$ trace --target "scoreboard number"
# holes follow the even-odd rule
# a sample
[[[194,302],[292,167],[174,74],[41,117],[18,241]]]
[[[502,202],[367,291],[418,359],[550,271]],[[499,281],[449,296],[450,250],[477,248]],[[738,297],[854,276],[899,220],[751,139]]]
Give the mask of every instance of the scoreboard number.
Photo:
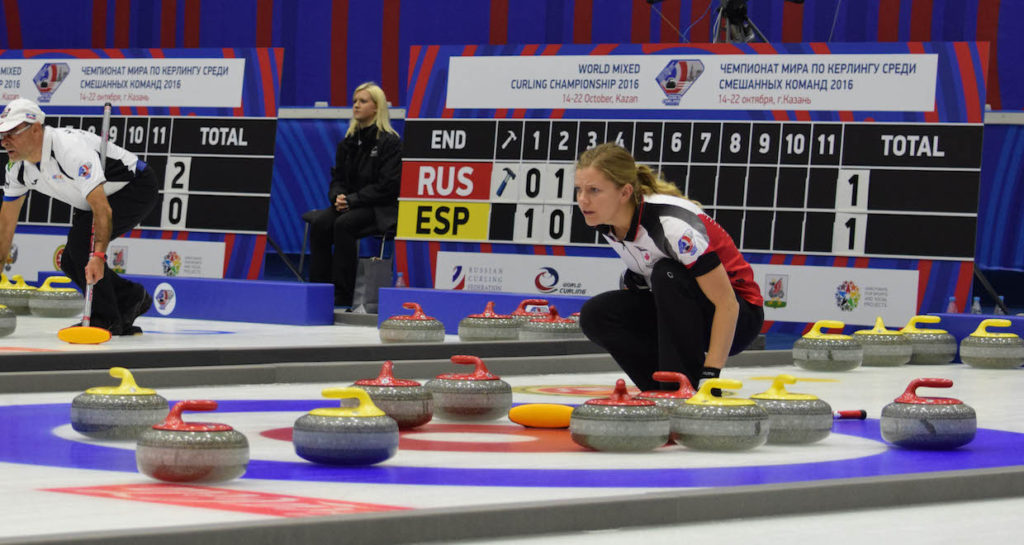
[[[572,206],[546,205],[542,206],[526,205],[517,205],[516,210],[513,237],[515,243],[542,244],[552,243],[561,244],[567,243],[570,237],[572,214]]]
[[[547,164],[543,170],[542,191],[542,197],[545,202],[552,203],[572,203],[574,195],[574,184],[575,166],[571,164]]]
[[[841,169],[838,174],[837,181],[835,207],[836,211],[867,212],[870,170],[862,169]]]
[[[168,163],[165,171],[164,190],[165,193],[187,193],[189,190],[189,185],[192,157],[172,156],[168,158]]]
[[[160,227],[165,230],[185,230],[185,220],[187,216],[188,202],[189,196],[185,194],[169,193],[164,195],[161,214],[161,223]]]
[[[867,213],[843,213],[836,213],[833,231],[832,246],[833,253],[840,255],[863,255],[865,248],[865,238],[867,223]]]

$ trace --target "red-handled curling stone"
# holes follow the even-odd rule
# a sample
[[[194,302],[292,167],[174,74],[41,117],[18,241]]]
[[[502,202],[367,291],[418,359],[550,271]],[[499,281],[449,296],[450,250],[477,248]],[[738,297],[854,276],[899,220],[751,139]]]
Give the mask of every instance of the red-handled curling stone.
[[[138,387],[130,370],[120,367],[114,367],[109,370],[110,376],[122,379],[118,387],[99,387],[91,388],[75,397],[71,404],[71,423],[74,430],[84,435],[99,439],[126,440],[134,440],[154,425],[163,422],[168,412],[168,401],[151,389]]]
[[[618,379],[613,392],[608,398],[591,399],[572,410],[569,427],[572,440],[583,447],[599,451],[626,452],[649,451],[664,445],[668,442],[670,432],[668,414],[651,400],[638,398],[628,395],[624,379]]]
[[[195,422],[184,422],[181,417],[183,411],[211,411],[217,408],[216,400],[186,400],[175,404],[162,424],[155,425],[140,436],[136,450],[136,459],[139,472],[156,479],[176,483],[185,482],[208,483],[225,481],[239,477],[245,473],[249,459],[249,445],[245,436],[226,424]]]
[[[764,444],[767,440],[770,422],[768,413],[751,399],[713,397],[710,393],[712,389],[740,389],[743,383],[735,380],[717,378],[704,381],[697,393],[671,414],[671,429],[672,437],[677,443],[690,448],[702,450],[731,451],[751,449]]]
[[[353,386],[360,388],[367,392],[375,405],[396,421],[399,428],[408,429],[423,425],[432,420],[433,410],[433,395],[417,381],[394,378],[392,361],[388,360],[382,366],[379,376],[374,379],[357,380]]]
[[[916,392],[919,387],[950,388],[953,384],[952,380],[941,378],[919,378],[911,381],[904,393],[882,409],[880,424],[882,438],[897,446],[912,449],[952,449],[965,445],[974,439],[976,431],[976,414],[974,409],[957,399],[942,397],[919,397]]]
[[[832,408],[829,404],[813,395],[787,392],[785,384],[795,384],[798,379],[786,373],[775,377],[771,386],[767,391],[752,395],[751,399],[761,407],[765,409],[769,415],[769,428],[768,443],[779,444],[804,444],[823,440],[830,434],[833,422]]]
[[[538,318],[545,318],[548,314],[548,301],[545,299],[526,299],[521,301],[515,310],[510,314],[520,327],[531,319]]]
[[[330,388],[322,390],[323,397],[345,400],[357,399],[356,407],[317,408],[296,420],[293,427],[293,443],[297,456],[316,463],[336,465],[372,465],[391,458],[397,452],[399,439],[397,423],[376,406],[365,391],[359,388]]]
[[[474,372],[467,374],[448,373],[439,375],[425,384],[425,388],[433,394],[435,406],[435,413],[437,417],[450,420],[473,421],[494,420],[506,416],[512,405],[512,391],[510,385],[488,371],[484,363],[479,357],[467,355],[455,355],[450,358],[453,363],[474,366]]]
[[[445,334],[444,324],[435,318],[425,315],[419,303],[405,302],[402,306],[413,311],[413,315],[400,315],[392,316],[380,324],[379,333],[381,341],[386,343],[443,342]]]
[[[685,374],[674,372],[659,371],[652,374],[652,377],[655,381],[679,384],[679,388],[671,391],[662,391],[658,390],[646,391],[639,393],[636,397],[643,399],[648,399],[654,401],[656,405],[664,409],[667,414],[671,414],[672,410],[682,405],[686,400],[690,398],[696,393]]]
[[[579,323],[572,319],[560,317],[554,305],[549,305],[549,311],[547,315],[537,318],[533,318],[522,324],[519,330],[519,340],[565,340],[582,338],[583,336]]]
[[[502,315],[494,312],[494,301],[488,301],[483,313],[470,315],[460,321],[458,331],[460,341],[468,342],[477,341],[491,341],[514,340],[518,339],[519,322],[510,315]]]

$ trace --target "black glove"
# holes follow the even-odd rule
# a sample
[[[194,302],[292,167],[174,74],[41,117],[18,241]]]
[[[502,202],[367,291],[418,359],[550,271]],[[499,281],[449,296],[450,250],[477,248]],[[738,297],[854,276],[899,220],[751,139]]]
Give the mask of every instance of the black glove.
[[[626,269],[620,278],[620,288],[632,291],[645,291],[650,289],[644,276],[629,269]]]

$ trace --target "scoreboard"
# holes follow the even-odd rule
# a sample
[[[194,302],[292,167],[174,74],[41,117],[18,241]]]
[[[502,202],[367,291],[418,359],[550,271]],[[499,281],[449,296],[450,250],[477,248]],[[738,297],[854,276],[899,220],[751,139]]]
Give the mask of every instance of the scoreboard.
[[[410,240],[485,242],[543,245],[599,246],[604,241],[583,219],[573,200],[574,161],[580,152],[603,142],[614,142],[631,151],[640,163],[647,164],[705,208],[731,235],[743,252],[785,253],[956,260],[973,260],[980,170],[982,124],[961,123],[901,123],[705,120],[407,119],[406,123],[398,237]]]
[[[276,118],[183,116],[123,116],[113,115],[110,126],[110,141],[129,150],[154,169],[161,184],[160,201],[149,216],[141,222],[140,227],[168,231],[195,231],[266,234],[270,201],[276,126]],[[71,221],[71,206],[35,191],[30,191],[18,221],[24,225],[42,225],[69,226]],[[101,132],[102,116],[48,115],[44,121],[48,126],[77,128],[96,133]]]

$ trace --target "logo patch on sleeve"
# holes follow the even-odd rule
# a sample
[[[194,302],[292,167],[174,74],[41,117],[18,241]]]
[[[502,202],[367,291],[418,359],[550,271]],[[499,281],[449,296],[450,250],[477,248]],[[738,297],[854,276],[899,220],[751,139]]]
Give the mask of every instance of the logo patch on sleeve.
[[[78,171],[78,175],[80,178],[89,179],[91,176],[91,168],[88,163],[84,163],[79,167]]]
[[[687,229],[678,241],[677,246],[680,254],[693,256],[697,254],[697,249],[693,241],[694,234],[691,229]]]

